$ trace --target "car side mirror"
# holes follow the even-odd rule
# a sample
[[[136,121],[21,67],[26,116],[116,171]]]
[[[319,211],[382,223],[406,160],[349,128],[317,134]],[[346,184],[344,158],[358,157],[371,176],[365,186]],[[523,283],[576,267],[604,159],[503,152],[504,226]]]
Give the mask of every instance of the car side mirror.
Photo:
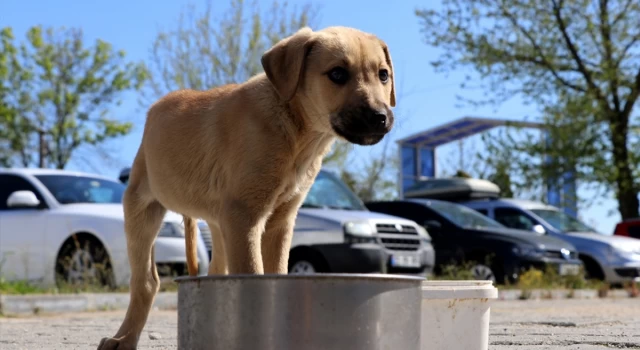
[[[28,191],[22,190],[24,191],[15,191],[8,197],[7,202],[7,206],[10,208],[35,208],[39,206],[40,202],[32,191]]]
[[[546,230],[545,229],[542,225],[538,224],[537,224],[533,226],[533,231],[540,234],[546,234]]]
[[[427,230],[431,230],[436,231],[440,230],[442,227],[441,223],[435,220],[426,220],[423,225]]]

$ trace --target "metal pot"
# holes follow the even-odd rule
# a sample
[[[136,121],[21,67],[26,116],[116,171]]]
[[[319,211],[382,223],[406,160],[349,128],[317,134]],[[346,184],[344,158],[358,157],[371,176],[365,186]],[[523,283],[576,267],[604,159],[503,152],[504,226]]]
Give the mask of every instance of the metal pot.
[[[425,280],[419,277],[365,274],[316,274],[312,275],[247,275],[183,277],[175,279],[179,283],[178,296],[178,349],[189,350],[365,350],[387,349],[418,350],[420,345],[421,305],[421,282]]]

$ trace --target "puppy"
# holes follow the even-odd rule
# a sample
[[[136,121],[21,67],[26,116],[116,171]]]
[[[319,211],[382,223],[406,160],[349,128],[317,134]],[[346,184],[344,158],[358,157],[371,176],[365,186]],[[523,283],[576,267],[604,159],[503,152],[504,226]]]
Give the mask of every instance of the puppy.
[[[304,28],[270,48],[260,59],[265,71],[240,84],[232,84],[205,91],[182,90],[169,93],[151,106],[148,112],[141,144],[131,169],[130,182],[123,199],[128,255],[131,269],[130,302],[124,321],[114,337],[101,339],[98,350],[135,349],[159,287],[159,281],[153,255],[153,245],[167,209],[184,215],[189,275],[197,275],[195,217],[206,220],[212,232],[214,251],[208,274],[286,274],[294,223],[299,208],[321,167],[322,160],[337,136],[359,145],[375,145],[393,128],[394,118],[390,107],[396,106],[392,62],[387,44],[373,35],[345,27],[331,27],[320,31]]]

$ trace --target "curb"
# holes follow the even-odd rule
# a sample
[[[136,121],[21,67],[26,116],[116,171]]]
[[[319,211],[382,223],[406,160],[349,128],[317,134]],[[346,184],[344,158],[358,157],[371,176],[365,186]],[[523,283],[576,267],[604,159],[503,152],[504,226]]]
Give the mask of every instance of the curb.
[[[69,313],[95,311],[122,310],[128,307],[130,296],[128,293],[84,293],[80,294],[52,295],[0,295],[0,314],[7,316],[14,315],[34,315],[52,313]],[[154,309],[177,310],[177,292],[163,292],[157,294],[153,306]]]
[[[70,313],[95,311],[124,310],[128,307],[130,297],[129,293],[83,293],[81,294],[46,295],[0,295],[0,315],[10,316]],[[498,300],[508,300],[579,299],[620,298],[631,298],[630,292],[625,290],[609,290],[606,296],[600,296],[598,290],[583,289],[573,290],[542,290],[537,289],[528,291],[518,290],[498,290]],[[157,294],[152,309],[165,310],[177,310],[177,292],[162,292]]]
[[[601,296],[599,290],[589,289],[585,289],[565,290],[561,289],[547,290],[543,289],[523,290],[519,290],[498,290],[498,300],[523,300],[536,299],[534,300],[549,299],[557,300],[564,299],[591,299],[612,298],[616,299],[633,297],[629,291],[622,289],[611,290],[607,291],[605,296]]]

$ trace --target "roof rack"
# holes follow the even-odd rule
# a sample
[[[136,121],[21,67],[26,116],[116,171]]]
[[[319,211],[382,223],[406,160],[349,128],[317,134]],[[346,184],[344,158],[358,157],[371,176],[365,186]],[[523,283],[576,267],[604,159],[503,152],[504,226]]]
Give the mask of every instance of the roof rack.
[[[480,179],[451,177],[453,178],[435,178],[419,181],[414,185],[404,191],[404,198],[438,199],[450,201],[464,201],[474,199],[496,199],[500,197],[500,188],[495,184],[487,180]]]

